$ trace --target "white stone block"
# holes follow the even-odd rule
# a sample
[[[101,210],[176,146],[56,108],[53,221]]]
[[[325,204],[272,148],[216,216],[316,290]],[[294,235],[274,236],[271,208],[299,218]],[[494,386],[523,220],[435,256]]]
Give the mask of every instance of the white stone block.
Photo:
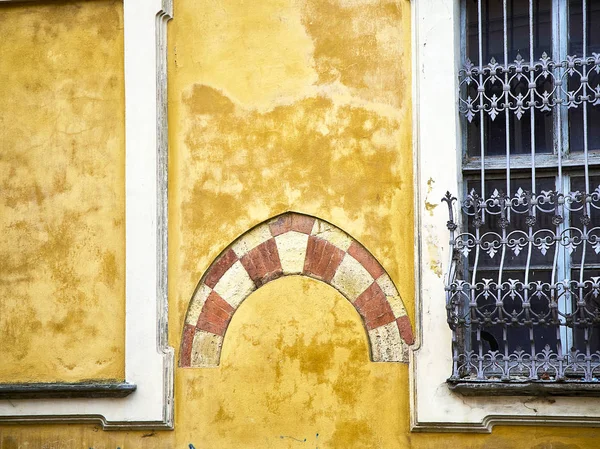
[[[201,330],[197,330],[194,336],[192,347],[191,362],[191,367],[215,367],[219,364],[221,348],[223,343],[223,337]]]
[[[236,309],[245,298],[257,288],[240,261],[237,261],[225,272],[214,288],[217,293],[235,309]]]
[[[294,231],[290,231],[275,237],[275,239],[283,272],[286,275],[302,273],[304,266],[308,241],[308,235]]]
[[[335,246],[344,251],[347,251],[353,240],[350,236],[339,229],[323,221],[316,219],[311,234],[315,236],[323,239],[331,243]]]
[[[371,345],[373,361],[378,362],[400,362],[405,361],[404,353],[405,351],[396,322],[395,321],[390,323],[368,331],[369,334]]]
[[[263,224],[254,228],[245,234],[232,244],[232,248],[236,255],[240,258],[257,246],[272,238],[269,226],[267,224]]]
[[[200,287],[196,291],[190,303],[187,314],[185,322],[191,325],[196,325],[200,314],[203,307],[208,297],[213,290],[205,284],[203,282]]]
[[[402,300],[399,293],[393,283],[390,277],[385,273],[379,277],[376,281],[384,293],[391,308],[395,317],[398,318],[407,314]]]
[[[370,274],[358,261],[349,254],[346,254],[336,272],[331,282],[332,285],[339,290],[352,302],[354,302],[360,294],[364,292],[374,281],[373,277]]]

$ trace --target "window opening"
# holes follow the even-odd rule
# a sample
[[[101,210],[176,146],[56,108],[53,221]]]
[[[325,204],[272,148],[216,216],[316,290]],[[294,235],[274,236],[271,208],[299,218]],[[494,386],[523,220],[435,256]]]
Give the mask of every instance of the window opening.
[[[463,118],[463,190],[459,201],[448,192],[450,242],[452,258],[446,281],[446,302],[448,322],[453,331],[453,370],[449,381],[562,381],[595,382],[600,381],[600,0],[463,0],[462,68],[459,72],[459,110]]]

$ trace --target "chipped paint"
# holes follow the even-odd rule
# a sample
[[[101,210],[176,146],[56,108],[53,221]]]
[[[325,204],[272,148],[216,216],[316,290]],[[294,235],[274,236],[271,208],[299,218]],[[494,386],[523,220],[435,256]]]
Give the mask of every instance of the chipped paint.
[[[429,199],[430,194],[432,193],[435,182],[432,178],[429,178],[427,182],[427,190],[425,202],[424,201],[425,208],[429,213],[432,217],[433,216],[435,208],[441,203],[439,201],[434,203],[430,202]]]

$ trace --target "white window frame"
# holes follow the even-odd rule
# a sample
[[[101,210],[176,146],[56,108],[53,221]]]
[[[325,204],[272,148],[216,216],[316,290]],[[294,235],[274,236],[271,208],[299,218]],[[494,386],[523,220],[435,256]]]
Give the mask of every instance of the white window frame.
[[[100,422],[105,429],[144,428],[173,428],[173,388],[174,354],[167,341],[167,212],[166,53],[166,24],[172,15],[172,0],[124,0],[125,125],[126,139],[126,304],[125,381],[137,386],[137,390],[125,398],[69,399],[32,399],[0,401],[0,423]]]
[[[449,212],[441,200],[447,190],[455,194],[461,192],[461,160],[462,148],[461,125],[458,110],[458,68],[460,64],[460,1],[412,0],[413,69],[413,150],[415,182],[418,188],[415,195],[416,313],[416,343],[411,351],[410,386],[410,414],[412,431],[439,431],[490,432],[495,424],[516,425],[600,426],[600,398],[588,397],[554,397],[550,400],[534,396],[464,396],[450,391],[446,384],[452,367],[451,332],[446,320],[444,276],[449,266],[449,233],[446,227]]]

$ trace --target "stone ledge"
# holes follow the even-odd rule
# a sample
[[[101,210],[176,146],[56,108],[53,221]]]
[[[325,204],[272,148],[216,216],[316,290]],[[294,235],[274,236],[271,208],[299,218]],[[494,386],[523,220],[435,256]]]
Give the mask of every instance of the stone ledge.
[[[120,398],[128,396],[136,390],[136,385],[123,382],[82,382],[80,383],[34,383],[12,384],[0,384],[0,400],[13,399],[45,399],[68,398]]]
[[[465,396],[561,396],[600,397],[600,382],[572,382],[566,381],[562,382],[544,381],[510,382],[491,382],[481,381],[447,380],[447,384],[450,390],[461,394]]]

